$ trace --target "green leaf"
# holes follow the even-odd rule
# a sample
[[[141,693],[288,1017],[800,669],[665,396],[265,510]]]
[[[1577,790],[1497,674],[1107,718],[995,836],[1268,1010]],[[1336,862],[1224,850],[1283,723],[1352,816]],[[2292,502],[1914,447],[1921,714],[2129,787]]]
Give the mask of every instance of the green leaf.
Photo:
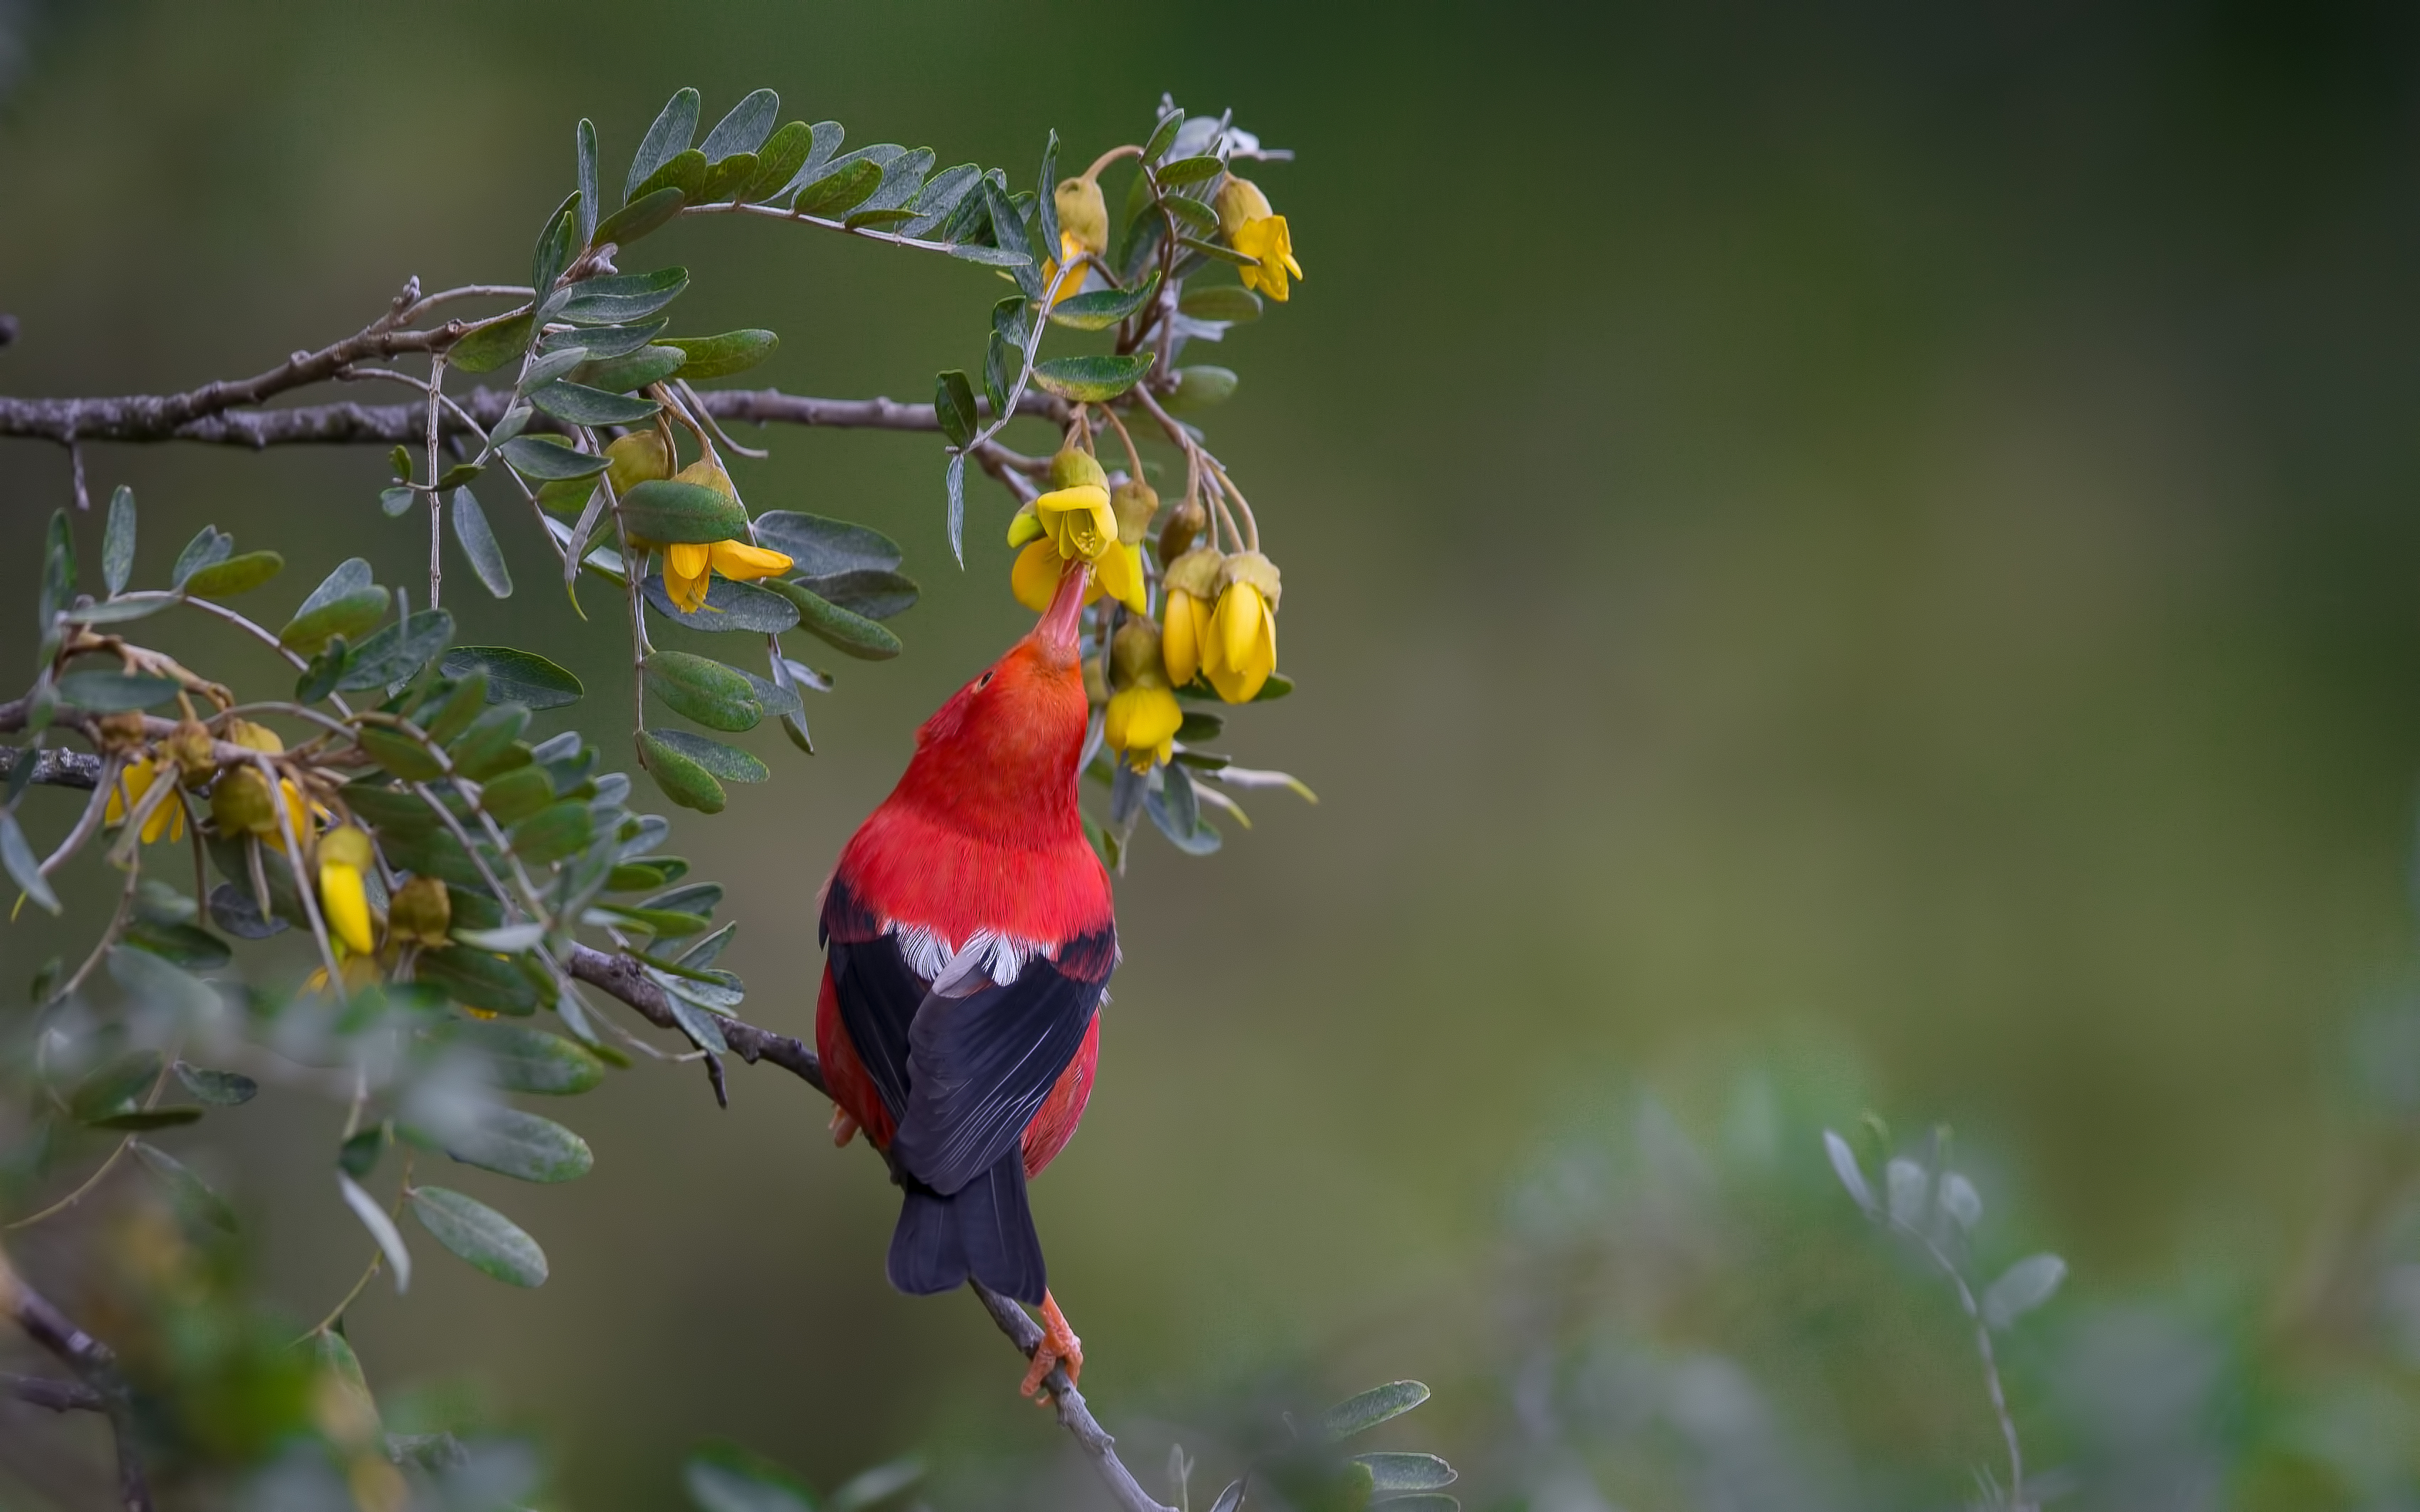
[[[633,424],[655,414],[660,407],[653,400],[591,388],[582,384],[558,379],[533,392],[529,397],[536,408],[568,424],[589,426]]]
[[[843,213],[865,200],[879,186],[883,177],[882,166],[869,160],[860,159],[837,168],[800,188],[792,205],[798,214],[827,218]]]
[[[626,178],[625,201],[635,198],[640,186],[664,164],[690,147],[700,111],[700,97],[696,88],[685,87],[675,92],[645,131]]]
[[[1174,187],[1207,180],[1226,171],[1226,162],[1215,155],[1203,155],[1175,160],[1160,165],[1154,171],[1154,177],[1162,187]]]
[[[890,571],[900,566],[904,555],[896,543],[879,532],[861,524],[797,512],[767,511],[755,522],[756,539],[761,546],[792,557],[796,575],[812,578],[855,571]]]
[[[592,389],[616,395],[640,390],[667,378],[683,368],[684,353],[671,346],[648,346],[622,357],[585,364],[578,371],[578,379]]]
[[[658,649],[644,660],[645,682],[648,692],[675,712],[710,728],[738,733],[754,727],[766,713],[748,676],[710,658],[681,652]]]
[[[446,654],[440,668],[449,677],[461,678],[475,671],[484,674],[488,702],[513,702],[537,712],[568,704],[582,698],[585,688],[573,674],[539,655],[504,646],[460,646]]]
[[[380,496],[381,511],[390,518],[399,517],[411,510],[421,496],[410,486],[397,486],[381,490]]]
[[[240,1073],[195,1067],[179,1060],[171,1067],[178,1079],[200,1102],[216,1106],[242,1105],[257,1095],[258,1084],[254,1079]]]
[[[845,229],[855,230],[868,227],[885,229],[915,218],[917,213],[911,208],[901,207],[859,209],[850,213],[844,222]]]
[[[85,625],[122,624],[145,618],[174,606],[177,600],[169,596],[129,595],[118,599],[99,601],[67,610],[65,618],[71,623]]]
[[[1011,269],[1022,269],[1032,267],[1032,259],[1022,251],[999,248],[970,242],[959,242],[950,246],[950,255],[960,259],[990,266]]]
[[[658,544],[709,543],[748,537],[749,524],[746,511],[737,500],[709,486],[667,479],[639,482],[620,501],[621,518],[629,534]]]
[[[621,325],[644,319],[675,300],[688,286],[689,275],[686,268],[673,267],[644,274],[616,275],[594,279],[577,286],[560,312],[560,318],[576,325]]]
[[[431,809],[412,791],[378,782],[354,781],[339,790],[345,806],[384,837],[388,831],[421,833],[435,827],[441,823]]]
[[[233,1234],[238,1227],[234,1213],[224,1198],[181,1162],[142,1140],[132,1142],[132,1152],[161,1184],[174,1211],[192,1229]]]
[[[527,348],[535,324],[534,310],[526,309],[496,317],[470,329],[448,349],[448,366],[474,375],[492,371],[519,359]]]
[[[445,1038],[483,1053],[487,1069],[502,1090],[550,1095],[575,1095],[594,1088],[603,1080],[604,1065],[592,1052],[559,1036],[527,1026],[493,1022],[463,1022],[447,1026]]]
[[[1261,297],[1234,283],[1199,286],[1187,286],[1178,302],[1181,314],[1198,320],[1231,323],[1249,323],[1261,317],[1264,308]]]
[[[181,588],[194,573],[205,567],[226,559],[234,549],[232,537],[218,532],[214,526],[206,525],[188,544],[179,554],[171,575],[172,586]]]
[[[1146,307],[1158,295],[1159,273],[1155,270],[1142,285],[1129,290],[1102,289],[1063,300],[1051,310],[1051,320],[1063,326],[1084,331],[1103,331],[1114,326]]]
[[[699,933],[710,927],[710,920],[702,915],[661,907],[631,907],[605,903],[603,910],[622,924],[665,938],[681,939]]]
[[[735,153],[758,151],[770,134],[781,105],[778,94],[769,88],[759,88],[745,96],[709,132],[701,147],[708,160],[715,162]]]
[[[338,1149],[337,1165],[341,1172],[356,1180],[365,1180],[376,1167],[388,1141],[388,1129],[383,1123],[358,1131],[342,1141]]]
[[[1225,402],[1234,393],[1239,378],[1232,369],[1202,363],[1176,369],[1176,387],[1163,399],[1164,407],[1173,412],[1199,410]]]
[[[1048,131],[1038,177],[1038,190],[1034,203],[1035,223],[1032,228],[1040,247],[1055,255],[1061,246],[1061,228],[1056,210],[1055,189],[1057,178],[1057,159],[1060,144],[1056,130]]]
[[[601,455],[577,452],[561,440],[549,437],[522,436],[506,442],[501,449],[506,462],[525,477],[544,481],[584,478],[605,471],[611,464],[611,459]]]
[[[310,658],[302,674],[297,681],[295,702],[302,703],[318,702],[334,692],[336,683],[352,662],[352,653],[344,635],[331,637],[318,654]]]
[[[229,964],[233,955],[225,943],[194,924],[140,920],[130,926],[124,937],[125,943],[185,968],[200,970],[217,969]]]
[[[1081,402],[1101,402],[1125,393],[1143,378],[1154,363],[1156,352],[1125,355],[1103,354],[1048,359],[1034,365],[1032,381],[1060,397]]]
[[[1222,843],[1219,833],[1202,820],[1198,795],[1184,767],[1172,764],[1160,770],[1160,786],[1145,795],[1144,807],[1156,827],[1182,851],[1191,856],[1215,853]]]
[[[1414,1409],[1430,1397],[1429,1388],[1419,1381],[1403,1381],[1371,1389],[1332,1407],[1321,1416],[1320,1431],[1328,1442],[1338,1442],[1369,1429]]]
[[[1980,1304],[1983,1319],[1993,1331],[2005,1331],[2023,1316],[2049,1301],[2064,1281],[2068,1268],[2065,1261],[2055,1254],[2039,1253],[2016,1261],[1985,1290]]]
[[[492,705],[480,714],[458,738],[449,744],[448,754],[456,772],[477,780],[530,763],[528,748],[518,743],[531,715],[526,705],[510,702]]]
[[[770,773],[757,758],[744,750],[683,730],[648,731],[650,736],[698,764],[714,777],[727,781],[754,782],[768,780]]]
[[[123,592],[131,577],[136,547],[136,506],[132,488],[122,485],[114,490],[109,506],[101,554],[104,584],[107,595],[113,597]]]
[[[1371,1472],[1373,1489],[1380,1492],[1437,1490],[1453,1483],[1458,1475],[1448,1462],[1435,1455],[1423,1453],[1386,1452],[1357,1455],[1352,1458]]]
[[[181,579],[182,590],[192,596],[213,599],[230,597],[261,586],[275,577],[283,568],[284,559],[277,551],[264,549],[225,558],[197,569]]]
[[[953,445],[962,449],[970,445],[979,424],[979,413],[970,380],[962,370],[948,370],[938,375],[935,404],[938,421],[946,438]]]
[[[865,660],[881,660],[896,656],[904,649],[896,635],[875,621],[832,603],[797,582],[774,579],[767,585],[795,606],[798,625],[846,655]]]
[[[667,317],[624,325],[594,326],[551,333],[539,342],[540,352],[551,352],[576,347],[584,349],[592,363],[628,355],[650,345],[669,322]]]
[[[1179,236],[1179,244],[1189,250],[1210,258],[1240,267],[1258,267],[1258,259],[1220,243],[1210,241],[1196,236]],[[1185,203],[1180,200],[1169,203]]]
[[[451,513],[455,537],[483,586],[494,598],[506,598],[512,594],[513,584],[500,547],[476,499],[468,488],[457,488],[452,495]]]
[[[1295,687],[1295,680],[1283,673],[1272,671],[1260,692],[1250,702],[1273,702],[1289,695]],[[1198,679],[1195,683],[1175,690],[1180,699],[1206,702],[1219,702],[1218,695],[1202,681]]]
[[[549,1275],[547,1259],[540,1246],[523,1230],[494,1210],[464,1195],[442,1187],[421,1186],[411,1189],[408,1196],[413,1216],[442,1246],[485,1273],[506,1284],[527,1288],[542,1285]]]
[[[521,391],[533,391],[568,373],[587,360],[589,354],[585,347],[572,341],[560,345],[551,344],[522,369],[517,387]],[[448,477],[440,479],[439,487],[449,486],[450,471]],[[502,439],[494,438],[491,433],[491,443],[501,447]]]
[[[679,188],[667,186],[630,203],[605,219],[592,233],[590,244],[593,248],[610,245],[628,246],[662,226],[678,214],[686,200]]]
[[[1160,119],[1142,147],[1140,161],[1145,165],[1156,164],[1172,145],[1186,117],[1182,110],[1171,108]]]
[[[66,672],[55,681],[56,695],[61,702],[97,714],[147,708],[164,702],[178,693],[178,686],[173,679],[142,673],[129,674],[115,671],[84,670]]]
[[[456,627],[450,611],[433,609],[413,613],[409,619],[386,625],[368,637],[357,649],[351,665],[335,685],[343,691],[369,690],[405,682],[414,676],[451,641]]]
[[[537,297],[543,299],[572,261],[580,218],[581,193],[576,189],[545,222],[532,254],[531,282]]]
[[[39,868],[39,860],[34,854],[12,810],[0,810],[0,862],[4,862],[8,875],[35,904],[55,917],[62,912],[62,905]]]
[[[576,127],[575,143],[579,223],[577,229],[581,246],[588,245],[600,209],[597,140],[593,122],[583,117]]]
[[[199,1121],[205,1110],[188,1106],[180,1106],[125,1112],[91,1120],[91,1126],[116,1131],[142,1132],[180,1126]]]
[[[504,772],[485,785],[480,794],[480,807],[501,825],[509,826],[553,803],[556,795],[552,776],[541,765],[533,764]]]
[[[349,640],[361,638],[377,626],[385,614],[391,600],[384,590],[372,585],[301,611],[279,634],[280,644],[305,656],[317,655],[333,638],[341,636]]]
[[[363,725],[356,730],[355,737],[362,749],[384,770],[406,781],[420,782],[435,780],[445,774],[439,762],[417,742],[396,731],[380,725]]]
[[[947,536],[954,560],[964,568],[963,532],[965,506],[964,486],[966,455],[962,453],[950,456],[945,466],[945,521]]]
[[[920,1460],[907,1457],[862,1471],[831,1493],[827,1512],[859,1512],[896,1496],[923,1479],[924,1468]]]
[[[545,866],[585,850],[595,838],[594,817],[586,801],[566,800],[550,805],[513,827],[510,838],[514,854],[529,866]]]
[[[643,764],[665,796],[678,806],[710,814],[721,811],[728,798],[708,769],[663,739],[659,732],[641,731],[638,737]]]
[[[532,1014],[537,1006],[537,991],[515,965],[494,954],[463,946],[452,946],[441,950],[421,952],[413,965],[414,980],[468,1007],[520,1017]]]
[[[656,169],[631,197],[640,199],[669,187],[681,191],[684,203],[701,203],[707,173],[707,163],[704,153],[692,148],[679,153]]]
[[[102,1119],[134,1111],[158,1082],[164,1069],[164,1058],[157,1050],[143,1049],[126,1052],[96,1069],[84,1077],[68,1098],[68,1113],[76,1120],[89,1125]]]
[[[793,121],[783,126],[756,149],[756,166],[740,197],[749,202],[761,201],[777,194],[789,184],[806,162],[813,145],[813,130],[805,123]]]
[[[1008,413],[1009,393],[1020,363],[1019,354],[1000,330],[996,329],[987,336],[984,371],[985,391],[995,415]]]
[[[921,593],[915,581],[896,572],[860,569],[821,577],[799,579],[800,585],[834,605],[872,620],[884,620],[905,611],[916,603]]]
[[[295,620],[299,621],[362,593],[375,589],[371,566],[364,558],[354,557],[342,563],[312,591],[296,611]],[[384,607],[384,596],[381,592],[381,611]]]
[[[814,1512],[814,1502],[802,1482],[783,1467],[726,1443],[707,1446],[690,1457],[683,1467],[683,1485],[699,1512]]]
[[[902,234],[921,238],[927,237],[954,216],[983,177],[978,165],[969,163],[953,166],[928,177],[921,189],[914,203],[917,220],[901,227]]]
[[[768,330],[747,329],[706,337],[667,338],[662,345],[679,349],[685,356],[677,371],[686,381],[732,376],[758,365],[779,347],[779,335]]]
[[[657,613],[685,627],[709,633],[777,634],[798,625],[801,615],[776,579],[762,584],[733,581],[717,577],[710,581],[704,607],[695,613],[675,609],[665,591],[660,574],[651,574],[642,585],[643,595]]]
[[[349,1176],[339,1174],[340,1193],[345,1202],[374,1239],[391,1270],[398,1295],[407,1290],[411,1273],[411,1259],[400,1235],[387,1212]],[[367,1400],[366,1386],[361,1385],[357,1361],[353,1363],[353,1382]]]

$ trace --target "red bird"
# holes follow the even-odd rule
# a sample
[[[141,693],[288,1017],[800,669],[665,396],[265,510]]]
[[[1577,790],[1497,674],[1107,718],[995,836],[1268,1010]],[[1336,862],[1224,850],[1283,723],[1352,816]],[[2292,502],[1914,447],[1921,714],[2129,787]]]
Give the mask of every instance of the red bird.
[[[904,778],[846,844],[822,896],[819,933],[828,956],[817,1006],[817,1044],[833,1101],[836,1143],[863,1127],[906,1194],[887,1259],[890,1281],[907,1294],[938,1294],[973,1280],[1043,1310],[1046,1336],[1022,1386],[1029,1396],[1063,1358],[1073,1381],[1081,1368],[1080,1345],[1051,1295],[1025,1188],[1072,1136],[1091,1089],[1098,1046],[1098,1011],[1118,951],[1109,879],[1080,825],[1076,785],[1089,715],[1078,648],[1087,567],[1071,563],[1036,627],[924,722]]]

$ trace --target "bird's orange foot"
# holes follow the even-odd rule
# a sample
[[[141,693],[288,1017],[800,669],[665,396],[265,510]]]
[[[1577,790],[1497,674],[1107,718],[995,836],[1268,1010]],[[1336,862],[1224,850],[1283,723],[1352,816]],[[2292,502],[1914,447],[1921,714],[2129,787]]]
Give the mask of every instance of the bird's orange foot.
[[[835,1104],[831,1112],[829,1128],[835,1148],[846,1147],[860,1128],[858,1121]]]
[[[1035,1397],[1054,1366],[1063,1363],[1070,1386],[1078,1383],[1083,1362],[1081,1344],[1053,1298],[1047,1290],[1041,1308],[1045,1334],[1035,1350],[1020,1389],[1022,1396]],[[1048,1405],[1047,1392],[1037,1397],[1037,1405]]]

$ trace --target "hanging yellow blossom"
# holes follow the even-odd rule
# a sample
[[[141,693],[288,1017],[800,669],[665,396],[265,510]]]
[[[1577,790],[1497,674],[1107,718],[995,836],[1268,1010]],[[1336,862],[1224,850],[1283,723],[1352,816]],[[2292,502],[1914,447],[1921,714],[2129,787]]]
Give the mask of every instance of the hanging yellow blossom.
[[[1214,548],[1205,547],[1186,552],[1168,564],[1163,576],[1163,594],[1162,658],[1171,684],[1179,688],[1192,684],[1202,669],[1224,558]]]
[[[1220,591],[1202,647],[1202,671],[1224,702],[1234,703],[1248,702],[1257,696],[1275,668],[1277,656],[1274,614],[1280,585],[1277,568],[1260,553],[1248,551],[1228,559],[1220,573]]]
[[[1118,631],[1111,648],[1111,683],[1113,687],[1104,714],[1104,738],[1109,747],[1124,754],[1132,769],[1140,774],[1172,758],[1174,737],[1184,717],[1162,662],[1160,631],[1150,620],[1130,618]]]
[[[1285,217],[1276,214],[1264,193],[1249,181],[1231,175],[1218,192],[1215,202],[1222,231],[1234,250],[1258,260],[1256,265],[1238,270],[1242,285],[1281,303],[1289,300],[1288,273],[1296,280],[1307,277],[1293,254],[1289,228]]]
[[[1009,544],[1023,547],[1012,569],[1012,589],[1019,602],[1038,612],[1048,609],[1065,561],[1092,563],[1095,574],[1085,597],[1088,605],[1106,593],[1140,613],[1147,603],[1139,542],[1125,543],[1104,472],[1092,455],[1070,446],[1054,456],[1049,477],[1055,486],[1012,518]]]
[[[221,774],[212,789],[211,807],[213,822],[223,833],[247,832],[256,834],[274,850],[285,850],[284,828],[269,798],[268,782],[256,766],[235,766]],[[283,740],[272,729],[238,717],[227,721],[223,737],[232,744],[268,755],[284,753]],[[278,790],[295,834],[307,840],[314,829],[314,817],[325,818],[327,810],[307,802],[292,779],[279,779]]]
[[[732,580],[744,581],[777,576],[790,569],[794,562],[789,556],[734,538],[709,543],[675,543],[663,546],[663,579],[667,597],[682,611],[693,613],[704,609],[711,577],[718,574]],[[703,459],[675,473],[674,481],[709,487],[730,499],[737,496],[725,471],[710,459]]]
[[[451,919],[450,897],[442,881],[425,875],[416,875],[395,891],[389,907],[390,938],[404,943],[416,944],[426,949],[443,949],[447,944]]]
[[[154,783],[165,773],[174,780],[175,764],[165,757],[150,756],[132,762],[122,770],[117,784],[105,804],[104,824],[112,825],[122,824],[130,813],[139,807]],[[172,795],[163,799],[146,819],[140,840],[147,845],[164,837],[175,841],[183,839],[185,810],[181,795]]]
[[[376,949],[376,941],[364,877],[373,863],[373,851],[367,835],[356,827],[346,825],[332,829],[318,841],[320,899],[326,921],[334,938],[354,954],[368,955]]]

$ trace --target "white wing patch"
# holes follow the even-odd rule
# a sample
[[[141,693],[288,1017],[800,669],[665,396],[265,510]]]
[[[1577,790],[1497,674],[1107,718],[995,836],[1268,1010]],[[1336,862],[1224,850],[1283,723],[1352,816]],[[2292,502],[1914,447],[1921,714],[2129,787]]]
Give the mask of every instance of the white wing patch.
[[[1055,951],[1049,946],[979,928],[962,944],[954,944],[931,927],[886,920],[885,932],[894,934],[905,964],[938,995],[950,997],[968,996],[989,986],[1013,984],[1030,959],[1053,959]]]

